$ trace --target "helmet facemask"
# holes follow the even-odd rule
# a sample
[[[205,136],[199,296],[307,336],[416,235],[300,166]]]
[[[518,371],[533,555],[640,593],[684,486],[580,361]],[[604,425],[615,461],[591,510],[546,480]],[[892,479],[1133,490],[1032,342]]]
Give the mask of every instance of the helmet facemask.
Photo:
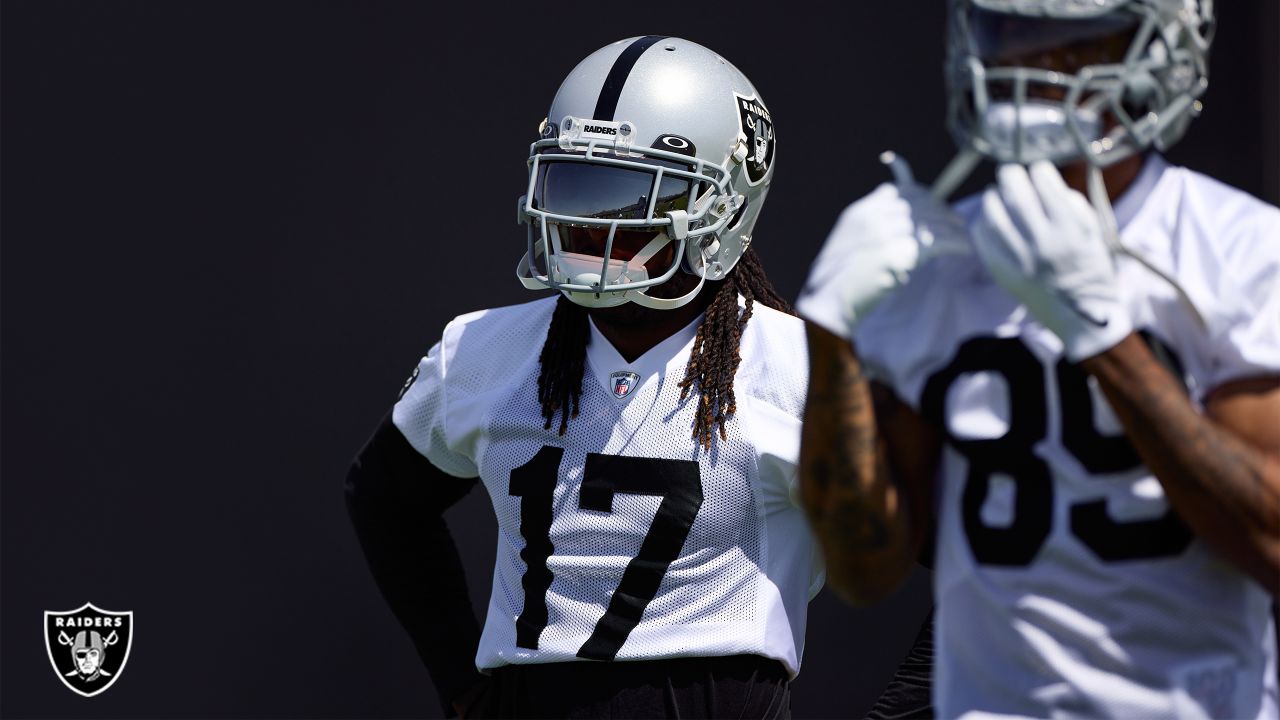
[[[627,139],[635,136],[632,124],[565,118],[565,131],[544,127],[544,138],[531,146],[527,194],[520,200],[520,220],[527,224],[527,252],[517,270],[521,282],[530,289],[556,288],[575,303],[589,307],[612,307],[631,301],[650,308],[671,309],[686,304],[697,295],[708,276],[710,256],[715,254],[715,236],[737,212],[741,201],[731,188],[728,169],[676,151],[659,148],[632,148]],[[672,279],[682,269],[699,278],[695,288],[675,298],[660,297],[650,291]],[[678,142],[666,146],[679,149]]]
[[[1106,0],[1100,3],[1081,3],[1070,0],[1039,0],[1035,8],[999,0],[958,0],[953,4],[948,47],[949,125],[961,147],[998,162],[1029,163],[1045,159],[1059,165],[1082,160],[1101,168],[1152,146],[1162,150],[1180,138],[1199,105],[1197,99],[1207,86],[1208,20],[1194,16],[1195,0]]]

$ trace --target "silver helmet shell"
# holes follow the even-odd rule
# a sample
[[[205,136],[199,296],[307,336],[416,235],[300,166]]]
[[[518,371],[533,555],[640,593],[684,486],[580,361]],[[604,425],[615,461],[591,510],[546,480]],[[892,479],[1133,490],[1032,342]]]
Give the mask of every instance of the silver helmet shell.
[[[1208,85],[1207,58],[1214,26],[1212,0],[950,0],[946,77],[949,97],[948,126],[959,147],[997,161],[1027,163],[1045,159],[1060,164],[1083,159],[1098,168],[1149,148],[1164,150],[1178,141],[1200,108],[1199,99]],[[983,59],[982,37],[975,18],[983,16],[1052,24],[1068,28],[1061,37],[1069,38],[1073,27],[1130,27],[1133,35],[1122,61],[1084,66],[1073,74],[1026,66],[995,65]],[[1036,85],[1054,87],[1062,100],[1046,100],[1032,90]],[[997,98],[993,87],[1012,88],[1012,98]],[[1109,130],[1103,121],[1108,116],[1117,122]]]
[[[527,252],[517,269],[518,278],[529,289],[558,289],[574,302],[601,308],[631,302],[666,310],[691,301],[704,280],[722,280],[745,252],[773,175],[777,144],[772,119],[756,88],[735,66],[701,45],[674,37],[646,36],[618,41],[593,53],[576,66],[560,86],[529,155],[529,183],[519,205],[519,219],[528,226]],[[603,253],[586,255],[566,251],[561,242],[565,227],[592,228],[607,236]],[[698,288],[678,298],[654,298],[646,292],[682,271],[700,277]],[[620,258],[613,241],[627,231],[651,231],[656,239],[631,258]],[[582,195],[601,193],[596,205],[605,205],[612,185],[630,185],[635,201],[625,208],[592,206]],[[651,274],[642,266],[669,243],[675,247],[665,268]],[[578,177],[577,184],[565,183],[552,200],[552,175]]]

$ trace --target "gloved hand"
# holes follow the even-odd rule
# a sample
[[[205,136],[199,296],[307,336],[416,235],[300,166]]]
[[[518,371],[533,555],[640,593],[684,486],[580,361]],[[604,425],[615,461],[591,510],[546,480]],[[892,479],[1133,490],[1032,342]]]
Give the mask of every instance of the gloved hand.
[[[1132,320],[1121,301],[1113,257],[1105,241],[1099,216],[1083,195],[1068,188],[1055,167],[1045,160],[1031,165],[1029,171],[1019,164],[1003,164],[997,171],[997,188],[989,188],[983,196],[982,209],[971,230],[979,255],[996,281],[1025,305],[1034,317],[1063,341],[1065,357],[1074,362],[1104,352],[1132,332]]]
[[[813,265],[796,307],[802,317],[845,339],[851,339],[856,326],[890,292],[906,284],[912,271],[931,255],[943,252],[967,252],[966,230],[961,219],[926,188],[915,182],[905,161],[899,156],[886,154],[885,161],[890,164],[897,182],[881,184],[871,193],[850,205],[842,212]]]

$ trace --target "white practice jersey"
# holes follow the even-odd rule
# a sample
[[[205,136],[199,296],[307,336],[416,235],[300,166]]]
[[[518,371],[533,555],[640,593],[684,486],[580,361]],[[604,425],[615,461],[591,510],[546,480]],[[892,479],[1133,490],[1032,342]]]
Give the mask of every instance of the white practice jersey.
[[[476,661],[481,670],[511,664],[757,654],[780,660],[794,677],[800,666],[808,602],[821,586],[820,554],[795,498],[796,468],[807,368],[803,322],[757,304],[741,340],[741,362],[734,384],[738,409],[726,424],[728,436],[704,452],[692,437],[696,397],[680,400],[680,389],[699,320],[628,363],[592,325],[578,414],[561,437],[558,417],[547,430],[537,397],[539,358],[556,300],[552,297],[520,305],[462,315],[447,325],[441,341],[419,363],[416,380],[394,408],[393,420],[412,445],[441,470],[459,477],[480,477],[492,501],[499,527],[492,591]]]
[[[855,343],[870,372],[947,433],[938,491],[936,710],[944,717],[1239,718],[1275,717],[1275,648],[1269,597],[1262,588],[1200,541],[1170,508],[1160,483],[1141,462],[1095,382],[1062,356],[1062,342],[993,281],[976,255],[940,257],[917,269],[904,290],[889,297],[857,328]],[[1229,380],[1280,374],[1280,211],[1248,195],[1152,155],[1136,183],[1115,205],[1123,242],[1180,283],[1208,324],[1202,328],[1169,283],[1128,257],[1118,257],[1119,289],[1139,331],[1186,388],[1197,408],[1207,392]],[[980,207],[972,198],[956,206],[970,220]]]

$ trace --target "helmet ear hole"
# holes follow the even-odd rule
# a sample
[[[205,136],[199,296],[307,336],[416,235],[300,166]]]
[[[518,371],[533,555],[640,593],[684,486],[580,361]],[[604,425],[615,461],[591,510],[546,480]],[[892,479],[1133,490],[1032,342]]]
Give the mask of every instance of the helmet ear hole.
[[[750,200],[744,196],[740,207],[730,221],[727,227],[727,231],[735,231],[741,224]]]
[[[700,238],[687,240],[685,246],[681,267],[682,271],[695,276],[701,275],[701,266],[719,251],[720,247],[719,235],[711,234]]]

